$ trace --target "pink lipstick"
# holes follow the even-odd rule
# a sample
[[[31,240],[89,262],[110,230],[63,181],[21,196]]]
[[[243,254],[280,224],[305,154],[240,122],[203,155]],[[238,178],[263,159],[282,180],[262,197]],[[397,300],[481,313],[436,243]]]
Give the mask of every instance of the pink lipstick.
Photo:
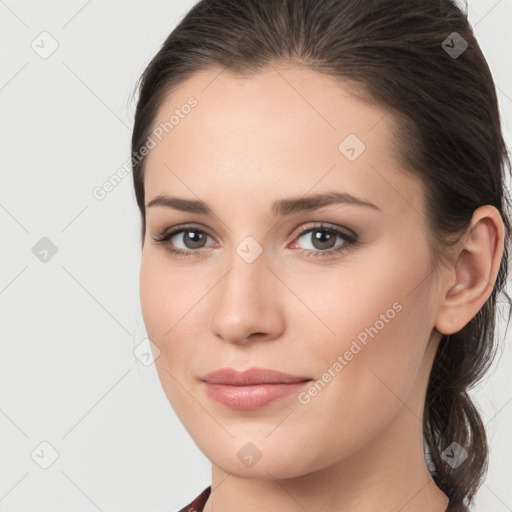
[[[297,376],[274,370],[254,367],[240,373],[232,368],[223,368],[207,374],[200,379],[205,383],[207,395],[214,400],[232,409],[245,410],[252,410],[260,408],[275,400],[285,397],[297,392],[313,379],[307,377]]]

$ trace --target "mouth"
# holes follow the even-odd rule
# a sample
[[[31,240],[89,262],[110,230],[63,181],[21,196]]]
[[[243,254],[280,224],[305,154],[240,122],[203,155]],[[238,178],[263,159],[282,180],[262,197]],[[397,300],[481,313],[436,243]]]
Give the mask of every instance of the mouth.
[[[244,410],[251,410],[261,408],[273,401],[286,397],[297,392],[313,379],[269,369],[254,367],[242,372],[237,371],[232,368],[223,368],[210,373],[199,379],[204,383],[206,394],[213,400],[231,409]]]

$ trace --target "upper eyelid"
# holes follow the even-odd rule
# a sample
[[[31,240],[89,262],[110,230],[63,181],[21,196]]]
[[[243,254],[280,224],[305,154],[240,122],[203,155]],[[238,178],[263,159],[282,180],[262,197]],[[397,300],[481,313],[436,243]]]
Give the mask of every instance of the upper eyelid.
[[[348,232],[347,235],[356,236],[356,235],[351,229],[331,223],[327,223],[324,221],[314,221],[314,225],[310,226],[304,226],[304,224],[299,225],[299,227],[295,228],[294,232],[298,230],[298,235],[315,229],[331,230],[338,232],[339,231],[344,232]]]

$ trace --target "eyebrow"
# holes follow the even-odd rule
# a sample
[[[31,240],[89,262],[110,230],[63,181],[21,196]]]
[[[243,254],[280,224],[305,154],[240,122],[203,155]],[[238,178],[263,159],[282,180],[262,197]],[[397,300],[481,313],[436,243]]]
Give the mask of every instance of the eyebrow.
[[[331,193],[317,194],[303,197],[282,199],[274,202],[271,207],[271,211],[274,216],[284,216],[303,211],[311,211],[333,204],[347,204],[366,207],[381,211],[379,207],[368,201],[356,197],[348,193],[342,192],[329,192]],[[164,195],[158,195],[149,202],[146,207],[160,206],[203,215],[213,215],[213,212],[204,201],[186,199]]]

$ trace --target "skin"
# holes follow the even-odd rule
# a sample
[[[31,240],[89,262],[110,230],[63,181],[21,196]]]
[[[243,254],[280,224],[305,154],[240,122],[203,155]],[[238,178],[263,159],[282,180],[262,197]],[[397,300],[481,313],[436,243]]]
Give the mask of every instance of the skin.
[[[428,377],[441,334],[457,332],[478,312],[491,292],[502,256],[504,229],[498,210],[488,205],[475,211],[471,228],[451,251],[449,263],[433,273],[422,183],[399,166],[392,140],[392,114],[353,98],[348,87],[311,70],[281,63],[244,78],[216,69],[199,72],[174,91],[160,107],[155,126],[194,96],[199,104],[151,150],[146,162],[145,205],[161,193],[206,202],[215,215],[208,216],[161,206],[146,207],[147,226],[143,246],[140,277],[141,306],[148,336],[159,350],[155,362],[164,391],[183,424],[212,465],[212,492],[204,511],[357,511],[443,512],[449,500],[433,483],[424,460],[421,420]],[[224,366],[241,370],[257,365],[319,380],[365,328],[372,326],[397,302],[402,309],[305,405],[294,394],[252,411],[232,410],[208,398],[199,377]],[[378,209],[349,204],[336,204],[275,218],[269,209],[275,200],[330,191],[347,192],[376,205]],[[173,256],[152,238],[186,222],[211,233],[199,247],[179,233],[172,240],[178,249],[195,252],[191,257]],[[298,227],[312,227],[319,222],[355,232],[360,242],[338,254],[331,251],[347,242],[337,235],[332,245],[315,243],[311,232],[299,236]],[[349,161],[337,148],[348,134],[356,134],[367,148],[355,161]],[[263,252],[250,264],[235,251],[248,235],[256,240]],[[249,468],[236,456],[239,450],[250,441],[262,456]],[[333,255],[309,257],[299,249],[328,252]]]

